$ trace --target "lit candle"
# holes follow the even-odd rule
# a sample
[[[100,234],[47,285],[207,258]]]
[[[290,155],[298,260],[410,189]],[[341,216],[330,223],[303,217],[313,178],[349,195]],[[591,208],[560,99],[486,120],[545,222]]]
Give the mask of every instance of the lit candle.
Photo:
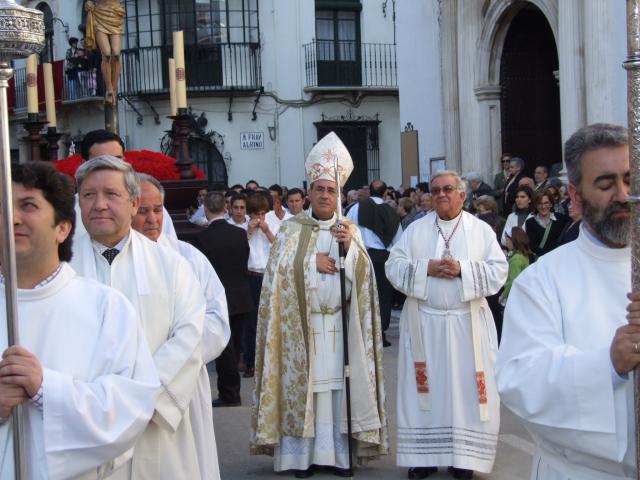
[[[175,62],[173,58],[168,58],[169,81],[170,103],[170,115],[174,117],[177,113],[176,85],[176,79]]]
[[[173,41],[175,65],[176,87],[176,93],[177,109],[187,109],[186,81],[183,31],[178,31],[173,33]]]
[[[27,106],[27,112],[31,114],[37,114],[39,110],[38,105],[37,73],[37,64],[38,66],[37,54],[33,54],[27,57],[26,66]]]
[[[49,128],[56,128],[56,122],[55,97],[54,84],[51,63],[43,63],[43,68],[45,93],[46,111],[46,116]]]

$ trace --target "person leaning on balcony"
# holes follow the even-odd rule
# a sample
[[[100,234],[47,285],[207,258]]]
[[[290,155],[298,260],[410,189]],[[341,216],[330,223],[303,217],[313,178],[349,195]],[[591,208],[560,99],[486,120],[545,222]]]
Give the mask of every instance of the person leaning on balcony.
[[[88,0],[85,5],[87,13],[85,47],[92,50],[98,47],[102,55],[101,69],[105,85],[105,103],[115,104],[117,100],[117,89],[121,66],[120,55],[122,40],[122,34],[124,29],[125,9],[118,0],[97,0],[95,2]]]
[[[84,58],[84,50],[78,48],[78,38],[72,36],[69,40],[70,48],[67,49],[65,57],[66,59],[65,72],[68,82],[68,90],[69,96],[72,100],[77,97],[78,79],[78,72],[81,59]]]

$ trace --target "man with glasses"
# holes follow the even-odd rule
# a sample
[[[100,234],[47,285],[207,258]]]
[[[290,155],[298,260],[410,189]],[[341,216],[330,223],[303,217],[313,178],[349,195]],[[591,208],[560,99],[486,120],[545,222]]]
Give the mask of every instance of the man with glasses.
[[[524,171],[525,164],[523,159],[518,157],[513,157],[510,162],[509,169],[510,175],[505,187],[504,196],[504,214],[507,215],[512,212],[515,202],[515,193],[519,185],[520,181],[524,176],[523,169]],[[529,185],[533,189],[536,185]]]
[[[504,190],[510,174],[509,169],[511,158],[511,154],[504,152],[500,158],[500,171],[494,176],[494,188],[493,195],[498,205],[498,211],[502,213],[504,205]]]
[[[499,401],[493,374],[494,359],[497,352],[497,334],[493,318],[485,297],[495,294],[507,280],[508,264],[491,227],[462,209],[465,198],[464,183],[455,171],[442,171],[433,176],[430,189],[434,211],[411,224],[391,251],[386,267],[387,276],[394,287],[407,296],[400,320],[400,343],[397,398],[398,416],[397,464],[409,467],[408,479],[422,479],[436,473],[439,467],[448,467],[454,478],[471,479],[475,470],[485,473],[491,472],[496,452],[499,428]]]

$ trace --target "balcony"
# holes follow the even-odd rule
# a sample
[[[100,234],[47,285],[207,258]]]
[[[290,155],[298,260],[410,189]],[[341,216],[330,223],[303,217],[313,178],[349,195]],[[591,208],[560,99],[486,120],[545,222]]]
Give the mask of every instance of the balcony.
[[[53,61],[53,70],[56,100],[64,102],[87,101],[100,101],[104,93],[104,86],[99,68],[87,68],[78,70],[76,76],[72,78],[65,74],[67,64],[65,60]],[[15,69],[13,78],[10,80],[8,98],[10,112],[21,111],[26,111],[27,105],[26,82],[26,67]],[[44,90],[41,67],[38,69],[38,86],[41,108],[44,109]]]
[[[354,41],[314,41],[303,46],[305,69],[305,91],[338,90],[358,90],[362,89],[383,90],[398,90],[397,77],[396,44],[362,43]]]
[[[260,48],[258,44],[239,43],[188,46],[185,52],[187,83],[187,91],[193,93],[238,90],[254,91],[261,88]],[[167,94],[169,90],[168,65],[167,61],[173,54],[171,46],[144,47],[122,51],[122,73],[119,90],[121,94],[128,96]]]

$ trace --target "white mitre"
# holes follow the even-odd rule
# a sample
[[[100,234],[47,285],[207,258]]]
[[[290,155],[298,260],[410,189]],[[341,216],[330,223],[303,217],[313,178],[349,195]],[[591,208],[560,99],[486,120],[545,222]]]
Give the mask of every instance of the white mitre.
[[[337,158],[337,167],[340,180],[340,185],[344,186],[346,182],[353,170],[353,163],[350,154],[345,146],[336,134],[332,131],[321,139],[312,149],[307,156],[305,163],[306,174],[310,183],[320,180],[324,180],[335,181],[335,162]]]

